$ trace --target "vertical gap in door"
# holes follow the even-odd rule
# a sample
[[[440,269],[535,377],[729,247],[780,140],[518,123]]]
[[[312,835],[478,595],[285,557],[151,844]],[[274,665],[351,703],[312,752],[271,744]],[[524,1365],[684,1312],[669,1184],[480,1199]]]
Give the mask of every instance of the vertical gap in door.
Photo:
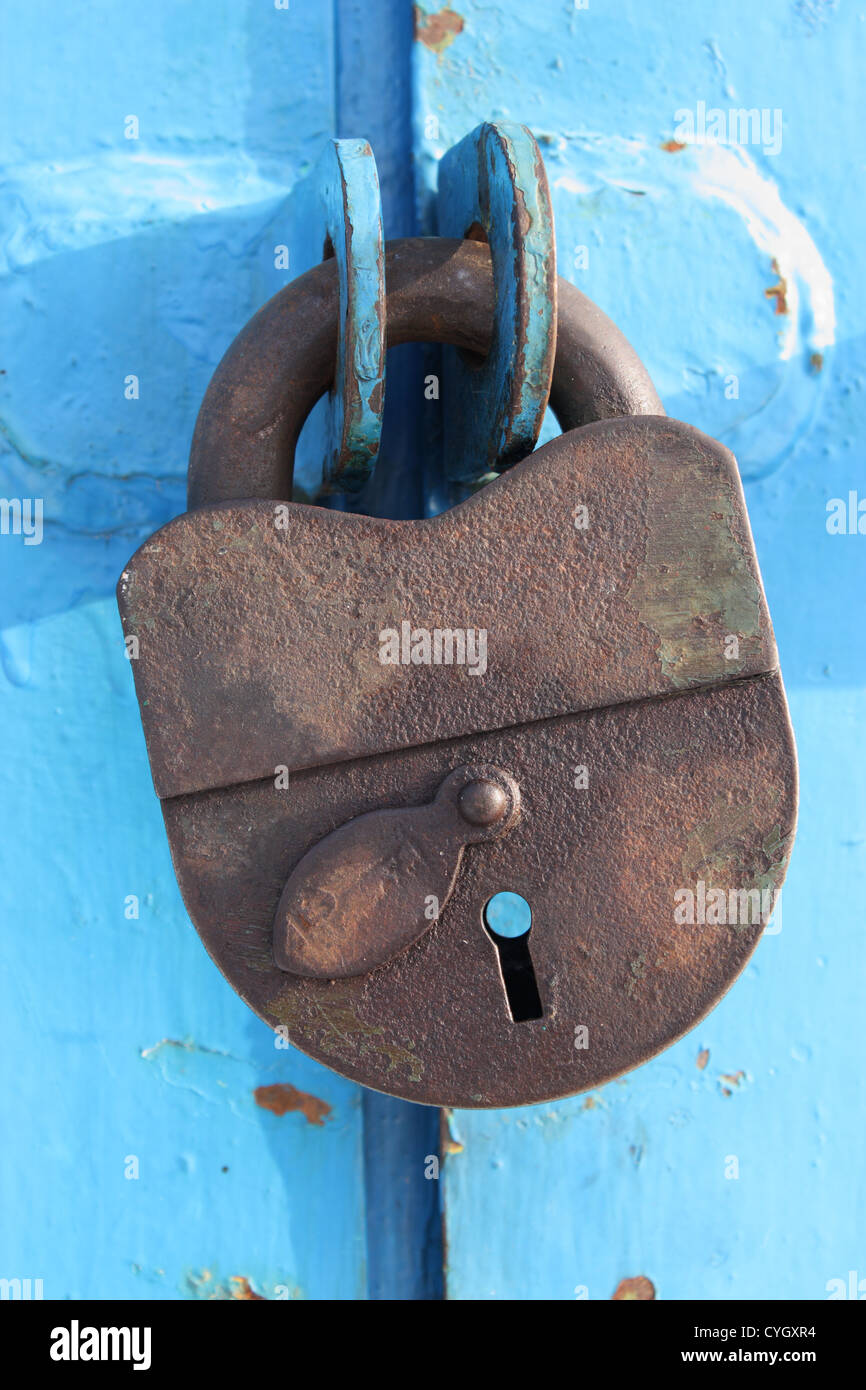
[[[363,1114],[368,1298],[378,1300],[435,1300],[443,1298],[443,1245],[438,1173],[440,1162],[440,1110],[401,1101],[364,1089]],[[406,0],[335,0],[334,22],[336,55],[336,136],[367,138],[373,150],[379,170],[385,239],[418,234],[414,179],[412,70],[413,10]],[[417,518],[431,509],[428,479],[436,473],[437,420],[431,423],[424,410],[423,384],[429,350],[411,343],[389,353],[386,375],[386,410],[381,453],[374,476],[355,508],[369,514],[394,518]]]

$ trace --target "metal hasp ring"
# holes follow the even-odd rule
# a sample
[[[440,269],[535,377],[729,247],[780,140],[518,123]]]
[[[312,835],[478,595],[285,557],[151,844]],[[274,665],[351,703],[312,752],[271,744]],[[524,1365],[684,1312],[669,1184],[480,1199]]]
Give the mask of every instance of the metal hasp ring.
[[[338,339],[339,285],[334,260],[325,261],[288,285],[262,307],[231,344],[214,373],[200,408],[191,448],[188,481],[188,507],[247,498],[291,500],[295,446],[304,420],[333,381]],[[417,238],[391,241],[386,246],[386,346],[413,341],[447,342],[479,355],[487,352],[491,341],[495,298],[490,247],[480,242]],[[550,404],[563,431],[600,419],[631,415],[665,415],[644,365],[618,328],[595,304],[570,284],[560,279],[557,341]]]
[[[476,485],[492,472],[500,472],[530,454],[538,439],[551,387],[557,331],[557,285],[554,222],[547,177],[538,145],[526,126],[504,123],[483,123],[446,153],[439,164],[438,223],[440,234],[486,241],[490,245],[496,301],[490,348],[483,362],[473,362],[453,347],[443,352],[444,441],[447,474],[453,481]]]
[[[322,492],[358,493],[372,473],[379,450],[384,406],[385,348],[385,273],[381,199],[375,158],[368,142],[360,139],[330,139],[311,175],[296,187],[295,214],[301,248],[294,258],[302,271],[332,257],[336,263],[339,288],[339,314],[334,374],[329,401]]]

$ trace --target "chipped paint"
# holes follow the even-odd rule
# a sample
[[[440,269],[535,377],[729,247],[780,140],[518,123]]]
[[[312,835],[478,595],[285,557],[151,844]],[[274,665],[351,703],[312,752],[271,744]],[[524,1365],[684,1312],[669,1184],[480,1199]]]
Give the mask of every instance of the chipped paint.
[[[334,380],[327,398],[326,451],[321,480],[324,490],[357,494],[370,475],[379,452],[384,394],[385,352],[382,301],[384,297],[384,247],[380,191],[375,155],[366,139],[345,138],[328,141],[313,171],[294,189],[293,200],[301,244],[292,264],[295,277],[321,261],[323,245],[328,244],[337,264],[341,331],[338,340]]]
[[[813,356],[823,357],[835,340],[834,285],[818,241],[820,224],[784,202],[777,184],[742,146],[689,145],[674,153],[644,138],[567,130],[545,138],[545,156],[556,199],[556,218],[560,239],[588,240],[580,226],[591,220],[600,239],[616,227],[618,240],[607,239],[605,265],[592,259],[591,272],[577,280],[583,290],[607,295],[607,304],[617,302],[617,282],[629,281],[638,297],[638,343],[652,348],[653,376],[670,413],[693,421],[735,451],[743,478],[764,477],[782,465],[811,429],[827,382],[812,364]],[[677,331],[667,343],[657,333],[651,305],[659,292],[657,273],[664,263],[664,244],[689,246],[678,303]],[[762,295],[774,260],[785,283],[786,314],[762,313],[751,295]],[[730,310],[715,317],[712,341],[706,337],[703,298],[720,276]],[[728,205],[712,223],[719,231],[707,232],[706,211],[717,198]],[[624,206],[619,196],[629,188],[641,188],[647,195]],[[705,275],[708,256],[713,256],[713,277]]]
[[[696,1060],[696,1065],[699,1070],[704,1071],[707,1065],[710,1057],[710,1051],[708,1048],[704,1048],[699,1051]]]
[[[690,191],[698,198],[720,201],[740,217],[753,244],[776,268],[786,287],[786,321],[780,333],[778,351],[781,360],[788,361],[804,348],[823,353],[835,342],[836,318],[833,278],[804,220],[785,203],[776,182],[762,171],[748,148],[736,143],[709,142],[699,144],[670,139],[657,146],[643,136],[615,136],[604,132],[569,131],[549,138],[554,149],[546,157],[551,163],[572,154],[579,178],[573,170],[552,180],[553,187],[578,196],[596,198],[603,189],[633,189],[639,183],[657,205]],[[673,161],[660,157],[672,153],[683,156]]]
[[[612,1297],[612,1301],[644,1301],[655,1300],[656,1296],[655,1287],[649,1277],[638,1275],[621,1281]]]
[[[454,1112],[449,1108],[445,1108],[441,1111],[440,1132],[440,1146],[443,1157],[453,1156],[464,1152],[464,1145],[454,1133]]]
[[[448,477],[467,486],[479,486],[492,469],[499,473],[531,452],[540,433],[550,392],[557,334],[556,244],[548,179],[538,145],[528,128],[513,121],[484,122],[445,154],[439,165],[438,222],[439,235],[458,238],[474,227],[490,246],[496,289],[495,319],[489,350],[483,362],[470,365],[452,346],[443,355],[444,396],[450,403],[443,422]]]
[[[166,1038],[140,1052],[142,1059],[156,1064],[164,1080],[170,1084],[190,1091],[200,1098],[227,1105],[234,1114],[249,1116],[252,1112],[247,1098],[251,1092],[256,1105],[279,1116],[295,1111],[303,1114],[308,1124],[321,1127],[333,1111],[330,1103],[285,1081],[262,1083],[252,1088],[243,1074],[250,1065],[243,1059],[220,1050],[202,1046],[191,1041]],[[222,1165],[221,1172],[228,1173],[229,1165]]]
[[[463,1153],[465,1147],[457,1131],[457,1118],[453,1109],[446,1107],[440,1110],[439,1131],[439,1146],[443,1158]]]
[[[732,1073],[721,1073],[719,1077],[718,1081],[722,1094],[726,1097],[732,1096],[735,1091],[741,1089],[744,1083],[747,1079],[747,1073],[742,1069]]]
[[[252,1287],[249,1279],[245,1276],[230,1276],[231,1297],[236,1300],[249,1301],[264,1301],[264,1296],[256,1292]]]
[[[332,1107],[326,1102],[311,1094],[300,1090],[289,1083],[282,1082],[256,1087],[253,1093],[257,1105],[279,1116],[292,1112],[302,1112],[309,1125],[322,1126],[332,1111]]]
[[[211,1270],[206,1268],[197,1273],[192,1271],[187,1273],[185,1281],[186,1287],[194,1299],[208,1301],[267,1301],[266,1295],[257,1291],[251,1278],[245,1275],[233,1275],[223,1280],[216,1279]]]
[[[776,183],[760,172],[752,156],[740,145],[711,144],[694,147],[696,168],[693,178],[693,188],[701,196],[721,201],[741,216],[755,245],[769,256],[785,288],[784,309],[776,309],[790,319],[780,338],[780,358],[790,360],[806,341],[813,351],[824,351],[835,342],[835,304],[832,278],[805,223],[784,203]]]
[[[777,283],[764,291],[766,298],[775,300],[775,307],[774,312],[778,315],[787,315],[789,311],[787,299],[787,281],[781,274],[777,259],[773,258],[772,267],[778,278]]]
[[[461,15],[448,6],[436,12],[428,13],[416,4],[413,8],[415,39],[436,54],[440,54],[451,45],[456,37],[463,31],[465,22]]]

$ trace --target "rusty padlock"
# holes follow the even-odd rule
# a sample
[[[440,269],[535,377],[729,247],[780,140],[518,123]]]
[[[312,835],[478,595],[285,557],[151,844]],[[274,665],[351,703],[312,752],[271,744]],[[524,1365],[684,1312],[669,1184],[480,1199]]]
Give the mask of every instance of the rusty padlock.
[[[199,416],[190,467],[190,511],[163,527],[132,558],[118,586],[124,630],[140,640],[134,670],[151,765],[186,906],[212,958],[258,1015],[310,1055],[363,1084],[429,1105],[504,1106],[558,1098],[596,1086],[654,1055],[697,1023],[742,970],[763,930],[788,863],[796,816],[796,759],[782,683],[736,464],[727,449],[665,415],[641,364],[609,320],[562,280],[552,403],[564,433],[456,508],[428,521],[394,522],[291,503],[291,461],[302,422],[333,374],[337,327],[337,277],[330,261],[290,284],[251,321],[218,367]],[[471,241],[409,240],[387,246],[387,343],[434,339],[483,353],[491,327],[493,290],[488,247]],[[532,929],[518,951],[498,937],[484,912],[501,891],[520,895],[531,907]]]

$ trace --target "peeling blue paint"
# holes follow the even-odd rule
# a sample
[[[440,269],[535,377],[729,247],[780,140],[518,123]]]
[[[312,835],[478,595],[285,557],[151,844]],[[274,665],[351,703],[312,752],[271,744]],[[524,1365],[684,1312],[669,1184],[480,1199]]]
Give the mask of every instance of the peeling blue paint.
[[[514,122],[483,123],[445,154],[438,171],[437,223],[440,235],[461,238],[471,229],[480,226],[490,246],[496,290],[496,309],[491,347],[483,363],[469,366],[454,347],[443,351],[445,405],[443,424],[446,472],[456,483],[477,484],[494,470],[531,452],[540,433],[551,382],[556,332],[554,307],[556,255],[549,193],[534,139],[526,128]],[[514,351],[518,334],[522,352]]]
[[[384,246],[380,192],[375,156],[366,139],[329,140],[312,174],[298,185],[293,194],[293,208],[300,249],[293,259],[294,274],[300,274],[322,260],[324,244],[328,243],[338,266],[340,329],[333,389],[328,398],[326,444],[322,472],[323,489],[352,494],[359,492],[373,471],[380,444],[385,384],[385,326],[379,312],[384,293]]]

